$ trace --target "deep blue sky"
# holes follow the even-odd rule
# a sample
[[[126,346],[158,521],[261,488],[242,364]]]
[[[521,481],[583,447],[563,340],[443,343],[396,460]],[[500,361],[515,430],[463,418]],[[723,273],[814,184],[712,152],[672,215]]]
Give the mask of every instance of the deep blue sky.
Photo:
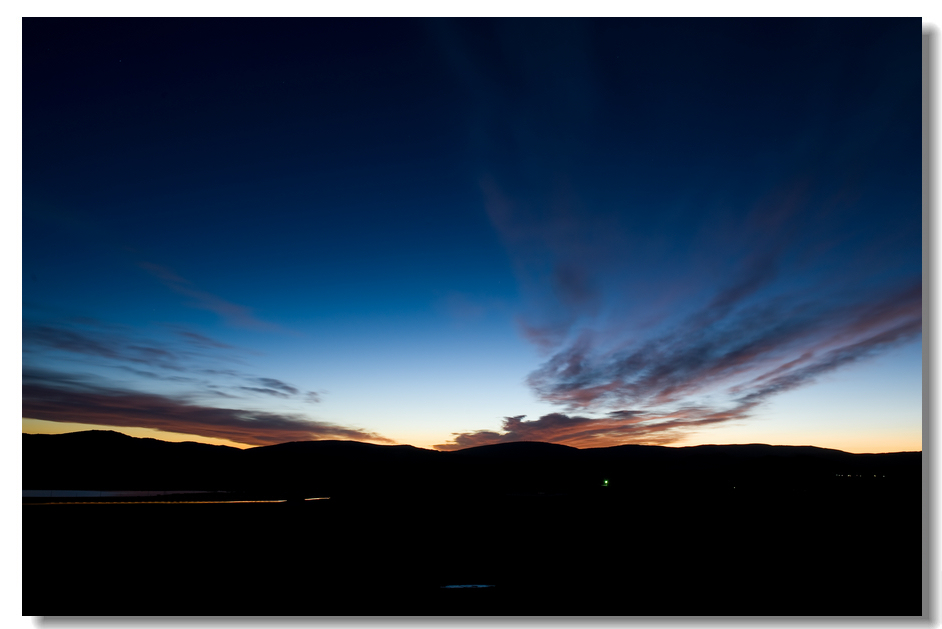
[[[46,19],[23,20],[23,256],[24,432],[107,426],[135,434],[251,445],[303,439],[338,438],[452,447],[534,438],[585,447],[618,443],[768,442],[820,445],[854,451],[921,449],[921,23],[919,19],[604,20]]]

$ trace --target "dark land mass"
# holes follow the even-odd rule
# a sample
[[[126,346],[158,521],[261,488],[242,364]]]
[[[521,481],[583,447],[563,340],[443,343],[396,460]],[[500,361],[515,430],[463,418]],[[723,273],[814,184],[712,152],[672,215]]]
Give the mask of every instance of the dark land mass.
[[[813,447],[746,445],[676,448],[630,445],[582,450],[555,444],[518,442],[447,452],[339,441],[299,442],[248,449],[132,438],[115,432],[92,431],[68,435],[23,435],[23,489],[124,490],[206,490],[218,494],[165,496],[176,504],[60,504],[48,499],[23,500],[23,615],[228,615],[359,616],[433,615],[720,616],[754,615],[919,616],[923,614],[922,453],[854,454]],[[275,503],[230,503],[232,499],[277,499]],[[486,588],[451,588],[447,585],[490,585]]]

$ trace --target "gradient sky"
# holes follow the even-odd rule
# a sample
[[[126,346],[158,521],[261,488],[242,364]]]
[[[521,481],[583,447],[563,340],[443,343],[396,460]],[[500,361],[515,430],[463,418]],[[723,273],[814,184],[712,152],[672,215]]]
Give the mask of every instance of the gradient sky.
[[[813,445],[860,453],[922,449],[921,19],[304,20],[46,19],[23,20],[23,432],[61,432],[105,427],[138,436],[251,446],[310,439],[348,439],[449,449],[525,438],[573,445],[747,443]]]

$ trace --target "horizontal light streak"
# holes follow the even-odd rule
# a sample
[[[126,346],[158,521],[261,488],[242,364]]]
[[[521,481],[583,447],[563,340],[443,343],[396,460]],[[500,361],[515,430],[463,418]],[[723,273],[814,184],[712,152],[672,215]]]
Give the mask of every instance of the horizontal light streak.
[[[256,503],[281,503],[288,502],[288,499],[280,500],[233,500],[179,501],[80,501],[82,502],[64,501],[36,503],[32,502],[22,504],[26,505],[56,505],[69,504],[74,505],[78,504],[83,505],[147,504],[233,504]],[[316,497],[314,498],[305,498],[303,501],[326,500],[330,497]]]

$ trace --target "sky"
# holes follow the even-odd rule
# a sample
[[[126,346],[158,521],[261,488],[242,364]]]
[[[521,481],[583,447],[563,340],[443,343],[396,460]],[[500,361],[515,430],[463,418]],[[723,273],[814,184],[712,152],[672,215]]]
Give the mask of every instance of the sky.
[[[22,26],[22,430],[29,433],[105,429],[141,436],[248,447],[311,439],[346,439],[448,450],[505,441],[539,440],[586,448],[632,443],[674,446],[720,443],[812,445],[856,452],[922,450],[922,222],[921,19],[470,19],[29,19]]]

